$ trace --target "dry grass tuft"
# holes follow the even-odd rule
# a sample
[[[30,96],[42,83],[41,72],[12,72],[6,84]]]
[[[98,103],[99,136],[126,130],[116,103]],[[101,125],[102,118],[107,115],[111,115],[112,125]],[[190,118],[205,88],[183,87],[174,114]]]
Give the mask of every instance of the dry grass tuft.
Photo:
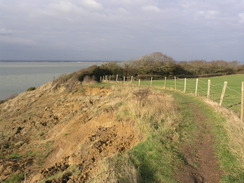
[[[131,118],[138,123],[135,124],[141,130],[143,134],[148,131],[151,127],[155,128],[174,129],[177,124],[175,121],[178,121],[180,118],[176,111],[177,111],[174,101],[173,97],[169,95],[162,93],[162,91],[153,90],[147,87],[135,87],[127,85],[121,86],[114,86],[114,90],[115,96],[120,96],[121,101],[125,104],[121,106],[118,113],[120,113],[120,118],[126,119]]]
[[[134,165],[130,161],[128,156],[119,156],[115,157],[112,157],[104,159],[102,162],[100,162],[98,170],[93,177],[96,177],[91,179],[87,182],[92,183],[98,183],[102,182],[113,183],[121,182],[119,183],[135,183],[139,182],[139,177],[138,172]]]
[[[75,73],[69,74],[64,74],[59,77],[52,82],[53,89],[57,89],[61,87],[65,87],[68,91],[70,91],[79,83],[78,81],[78,77],[77,73],[73,72]]]
[[[85,76],[82,82],[83,85],[91,85],[92,83],[92,85],[97,83],[97,81],[95,81],[95,76]]]
[[[151,94],[151,92],[149,88],[144,88],[137,90],[132,93],[135,95],[136,99],[140,106],[143,106],[144,104],[143,102],[147,100],[149,95]]]
[[[169,95],[163,94],[162,91],[156,91],[149,88],[141,87],[140,88],[127,85],[119,86],[113,86],[113,95],[114,99],[119,96],[121,103],[118,109],[119,118],[118,122],[126,123],[130,123],[132,118],[134,122],[132,126],[139,128],[141,139],[146,140],[150,134],[161,136],[168,135],[167,137],[177,140],[175,136],[174,132],[178,124],[176,120],[178,121],[179,117],[176,111],[176,107],[173,101],[173,97]],[[100,182],[106,182],[113,183],[118,182],[125,183],[129,182],[132,183],[136,182],[140,182],[140,173],[133,163],[131,161],[131,157],[126,153],[122,154],[119,154],[101,161],[96,171],[89,182],[95,183]]]

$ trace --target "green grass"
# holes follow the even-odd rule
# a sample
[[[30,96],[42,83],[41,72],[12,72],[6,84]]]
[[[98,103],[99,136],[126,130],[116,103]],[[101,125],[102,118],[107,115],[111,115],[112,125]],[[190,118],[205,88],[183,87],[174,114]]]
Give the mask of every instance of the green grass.
[[[141,181],[139,182],[145,182],[145,183],[149,182],[153,183],[154,182],[165,182],[172,183],[176,182],[174,179],[174,166],[177,162],[177,157],[175,153],[174,155],[172,148],[175,146],[170,146],[166,147],[166,144],[170,144],[168,141],[162,142],[159,138],[150,136],[145,142],[139,144],[130,151],[129,154],[133,163],[139,170],[140,177]]]
[[[244,81],[244,74],[241,74],[237,75],[230,75],[217,77],[205,78],[199,78],[198,91],[198,95],[207,97],[208,80],[211,80],[211,86],[210,99],[218,103],[219,103],[224,81],[227,81],[228,83],[226,92],[225,97],[223,102],[223,106],[229,109],[234,111],[236,114],[240,116],[241,104],[241,89],[242,81]],[[195,93],[196,79],[192,79],[188,78],[186,84],[186,93]],[[178,78],[176,82],[176,86],[177,90],[184,91],[184,79],[180,78],[181,79]],[[168,88],[175,89],[175,83],[174,79],[168,79],[166,83],[166,87]],[[157,86],[164,87],[165,80],[154,80],[152,85]],[[141,81],[141,85],[145,85],[147,86],[151,85],[149,80],[147,81]],[[133,84],[138,84],[138,81],[134,81]]]
[[[16,153],[13,153],[7,156],[8,158],[13,159],[18,159],[22,157],[23,156],[19,154],[15,152]]]
[[[205,114],[209,117],[212,127],[212,131],[215,137],[215,148],[219,161],[221,170],[225,171],[221,181],[221,182],[225,183],[236,182],[234,183],[239,183],[243,182],[244,178],[244,171],[241,164],[241,163],[237,160],[241,158],[240,155],[234,153],[234,151],[231,151],[230,147],[232,142],[231,142],[227,132],[225,128],[224,128],[226,121],[220,114],[216,114],[213,110],[213,109],[209,107],[202,103],[201,105],[204,110]]]
[[[186,95],[178,92],[170,91],[166,91],[171,94],[172,94],[177,104],[177,112],[181,117],[174,121],[175,128],[164,128],[164,123],[158,124],[156,129],[153,125],[147,130],[149,133],[147,139],[131,149],[128,153],[131,161],[139,172],[140,182],[163,182],[172,183],[176,182],[174,175],[179,165],[184,163],[184,158],[179,147],[181,144],[188,144],[193,142],[194,135],[198,129],[195,120],[194,111],[189,107],[189,103],[193,104],[201,108],[202,112],[207,118],[206,120],[210,122],[212,132],[215,140],[214,143],[214,147],[220,168],[223,173],[221,180],[222,183],[227,183],[231,182],[240,183],[244,180],[244,172],[240,161],[238,161],[241,157],[233,152],[230,148],[231,141],[225,128],[224,128],[226,121],[221,114],[217,113],[209,106],[203,102],[201,100],[190,95]],[[172,140],[172,136],[178,136],[178,140]],[[152,120],[147,122],[152,124],[154,123],[153,118],[147,118]],[[192,164],[192,166],[198,166],[193,164]]]
[[[192,141],[193,134],[197,128],[193,120],[194,116],[193,111],[186,107],[187,103],[183,100],[181,100],[181,96],[175,95],[175,97],[178,97],[177,101],[177,113],[180,114],[177,118],[172,118],[173,114],[166,115],[164,120],[160,121],[154,116],[149,116],[143,117],[143,123],[145,123],[144,127],[148,126],[146,130],[148,134],[146,140],[140,143],[131,149],[128,153],[130,160],[134,165],[139,172],[140,182],[151,183],[155,182],[159,182],[176,183],[175,176],[175,172],[178,166],[184,162],[182,155],[178,148],[180,144],[184,143],[188,143]],[[167,124],[168,118],[175,121],[171,125]]]
[[[212,132],[214,136],[215,140],[214,144],[217,157],[220,165],[220,169],[224,172],[221,182],[226,183],[234,182],[237,183],[241,183],[244,179],[244,172],[242,168],[241,162],[237,160],[241,158],[241,157],[236,154],[232,151],[230,149],[230,139],[226,130],[224,127],[227,120],[223,118],[221,114],[214,112],[214,110],[206,104],[194,97],[181,94],[174,93],[174,95],[175,99],[182,105],[180,105],[182,109],[181,110],[183,113],[184,117],[194,120],[191,116],[189,111],[188,110],[186,104],[184,107],[184,103],[186,103],[189,101],[193,102],[200,107],[205,116],[207,116],[210,123],[212,127]]]
[[[3,183],[18,183],[24,180],[24,174],[16,174],[14,175],[8,179],[3,181]]]
[[[149,132],[147,139],[131,149],[128,153],[131,160],[136,167],[139,171],[140,182],[156,182],[162,182],[173,183],[177,182],[175,179],[175,173],[180,165],[184,163],[184,158],[179,147],[182,143],[183,144],[191,143],[193,139],[193,135],[196,131],[197,127],[194,121],[194,115],[193,111],[189,108],[188,103],[189,99],[177,93],[167,92],[172,94],[176,101],[177,111],[178,117],[174,119],[173,126],[168,126],[162,120],[159,124],[153,116],[143,119],[148,120],[144,122],[151,124],[149,129],[146,130]],[[173,114],[169,114],[170,117]]]

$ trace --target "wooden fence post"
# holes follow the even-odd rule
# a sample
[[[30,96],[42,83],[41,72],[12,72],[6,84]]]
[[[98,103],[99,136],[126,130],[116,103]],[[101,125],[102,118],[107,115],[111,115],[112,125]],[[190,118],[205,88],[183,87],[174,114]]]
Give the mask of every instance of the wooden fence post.
[[[225,93],[227,86],[228,82],[226,81],[225,80],[224,84],[221,95],[220,100],[219,106],[222,106]]]
[[[166,89],[166,87],[167,77],[165,77],[164,85],[164,89]]]
[[[198,94],[198,79],[197,77],[196,81],[195,94],[196,97]]]
[[[116,76],[116,81],[118,81],[118,73]]]
[[[140,78],[138,81],[138,86],[140,86]]]
[[[185,77],[184,84],[184,93],[186,93],[186,79]]]
[[[175,91],[177,89],[176,82],[176,76],[174,76],[175,86]]]
[[[125,83],[125,75],[123,78],[123,82]]]
[[[211,80],[208,80],[208,84],[207,95],[208,100],[210,97],[210,92],[211,84]]]
[[[244,80],[242,83],[242,93],[241,106],[241,121],[244,122]]]
[[[131,76],[131,85],[133,81],[133,76]]]
[[[152,83],[153,77],[151,77],[150,84],[151,87],[152,85]]]

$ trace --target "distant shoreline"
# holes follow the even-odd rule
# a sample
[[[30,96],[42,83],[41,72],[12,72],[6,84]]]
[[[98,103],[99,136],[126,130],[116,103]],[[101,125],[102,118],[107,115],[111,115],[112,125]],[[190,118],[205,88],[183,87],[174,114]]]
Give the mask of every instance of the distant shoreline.
[[[100,63],[105,62],[112,62],[108,60],[0,60],[0,62],[8,62],[8,63],[12,62],[16,63],[14,62],[66,62],[73,63],[71,62],[76,63],[91,63],[102,62]],[[123,62],[121,61],[114,61],[117,62]]]
[[[1,60],[0,63],[0,100],[4,100],[13,94],[23,93],[27,89],[32,86],[37,87],[42,85],[58,77],[63,74],[67,74],[72,73],[83,68],[86,68],[93,65],[101,65],[107,62],[98,61],[80,61],[69,61],[61,60],[57,61],[51,60],[44,60],[40,61],[34,60],[11,60],[5,61],[7,60]]]
[[[85,63],[90,62],[88,63],[93,62],[110,62],[108,61],[97,61],[93,60],[89,61],[90,60],[86,61],[77,61],[63,60],[0,60],[0,62],[73,62],[77,63],[82,62],[80,63]]]

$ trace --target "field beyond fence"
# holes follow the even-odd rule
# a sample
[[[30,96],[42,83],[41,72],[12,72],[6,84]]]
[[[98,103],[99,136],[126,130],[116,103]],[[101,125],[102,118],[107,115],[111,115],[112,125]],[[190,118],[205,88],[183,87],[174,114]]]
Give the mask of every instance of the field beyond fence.
[[[179,78],[175,77],[171,78],[166,78],[163,80],[153,80],[153,78],[148,78],[148,80],[139,80],[141,79],[136,80],[132,77],[113,77],[111,76],[103,77],[100,79],[122,81],[128,83],[144,86],[158,86],[166,89],[170,89],[177,90],[187,93],[191,93],[197,96],[207,97],[213,101],[226,108],[233,111],[244,121],[243,117],[244,109],[244,93],[242,83],[244,83],[244,75],[242,74],[240,75],[232,75],[216,77],[206,78],[196,78],[192,79],[188,78]]]

